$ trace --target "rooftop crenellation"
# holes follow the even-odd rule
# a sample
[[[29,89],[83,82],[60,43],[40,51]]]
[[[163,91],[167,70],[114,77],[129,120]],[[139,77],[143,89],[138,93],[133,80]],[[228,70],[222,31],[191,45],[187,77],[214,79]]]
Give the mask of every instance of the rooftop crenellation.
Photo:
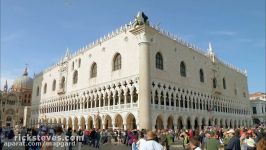
[[[129,23],[125,24],[114,30],[84,46],[73,53],[71,55],[71,52],[67,60],[69,60],[74,57],[85,52],[102,43],[116,36],[133,28],[134,26],[134,21],[130,21]],[[180,37],[161,28],[157,25],[151,25],[150,23],[150,27],[158,31],[158,32],[172,40],[173,40],[184,46],[189,48],[202,55],[207,57],[207,55],[206,51],[200,48],[194,44],[186,41]],[[247,76],[247,72],[245,69],[244,71],[230,64],[223,61],[219,58],[216,57],[219,61],[222,64],[242,74],[243,75]],[[64,58],[61,58],[58,62],[36,75],[37,76],[42,73],[48,71],[64,62]]]

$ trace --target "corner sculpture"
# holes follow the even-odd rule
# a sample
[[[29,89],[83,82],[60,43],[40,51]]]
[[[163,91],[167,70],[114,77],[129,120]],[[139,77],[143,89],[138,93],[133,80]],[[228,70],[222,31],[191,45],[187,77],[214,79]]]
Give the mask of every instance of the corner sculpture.
[[[134,24],[134,28],[145,24],[145,25],[149,25],[148,17],[143,13],[145,12],[138,12],[137,16],[135,18]]]

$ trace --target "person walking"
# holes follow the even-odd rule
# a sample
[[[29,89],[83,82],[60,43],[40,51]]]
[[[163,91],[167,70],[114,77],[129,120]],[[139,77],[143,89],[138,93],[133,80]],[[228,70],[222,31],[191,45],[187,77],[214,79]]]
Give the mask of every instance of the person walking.
[[[192,138],[191,138],[189,143],[190,149],[191,150],[202,150],[200,147],[200,140],[199,142],[198,138],[194,137]]]
[[[137,143],[137,145],[138,149],[142,149],[143,146],[146,141],[144,138],[144,135],[141,131],[140,136],[140,138]]]
[[[54,144],[58,146],[54,146],[53,149],[54,150],[65,150],[65,140],[64,142],[65,138],[65,135],[64,135],[62,127],[57,127],[55,131],[56,139],[54,142],[57,144]],[[57,145],[58,144],[60,145]]]
[[[187,150],[189,145],[188,146],[189,140],[189,139],[188,135],[186,131],[184,131],[184,132],[180,134],[180,136],[182,139],[182,143],[184,150]]]
[[[216,139],[216,135],[214,131],[210,131],[209,135],[210,133],[210,137],[209,140],[208,138],[205,146],[206,148],[206,150],[219,150],[220,146],[220,142]]]
[[[66,137],[67,141],[66,144],[67,142],[66,150],[72,150],[72,142],[73,142],[75,141],[71,141],[72,132],[72,128],[70,127],[69,127],[66,133]]]
[[[147,140],[143,145],[140,150],[163,150],[163,146],[154,140],[156,138],[156,134],[154,132],[150,131],[148,132],[147,133]]]
[[[101,137],[100,132],[98,129],[95,134],[95,148],[98,148],[99,150],[100,146],[100,141]]]
[[[84,138],[83,133],[83,132],[80,128],[77,133],[77,138],[78,146],[78,150],[81,150],[82,143]]]
[[[4,145],[4,140],[3,142],[4,137],[3,130],[2,132],[2,128],[0,128],[0,150],[2,150],[2,149]]]
[[[252,131],[248,131],[244,140],[243,143],[244,144],[246,145],[246,150],[256,150],[256,143],[252,136]]]
[[[241,150],[240,141],[240,132],[237,128],[237,130],[235,130],[234,135],[230,140],[228,144],[225,148],[225,150]]]

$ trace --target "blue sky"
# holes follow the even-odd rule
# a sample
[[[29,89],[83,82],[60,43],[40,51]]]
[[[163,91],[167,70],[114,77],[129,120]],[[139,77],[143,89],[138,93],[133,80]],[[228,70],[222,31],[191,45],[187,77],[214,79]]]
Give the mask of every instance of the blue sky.
[[[66,48],[70,48],[72,52],[99,38],[134,19],[134,17],[139,10],[144,11],[148,16],[151,23],[160,25],[160,27],[183,38],[187,41],[191,42],[203,49],[207,49],[209,40],[211,42],[215,51],[216,55],[222,59],[242,69],[247,69],[248,73],[249,92],[261,91],[265,93],[265,0],[222,0],[170,0],[166,1],[158,0],[143,1],[139,0],[132,1],[128,0],[117,0],[109,1],[101,0],[97,1],[81,0],[1,0],[1,89],[3,85],[6,78],[10,84],[16,77],[21,75],[25,64],[29,64],[29,72],[32,77],[34,73],[37,73],[55,63],[64,55]]]

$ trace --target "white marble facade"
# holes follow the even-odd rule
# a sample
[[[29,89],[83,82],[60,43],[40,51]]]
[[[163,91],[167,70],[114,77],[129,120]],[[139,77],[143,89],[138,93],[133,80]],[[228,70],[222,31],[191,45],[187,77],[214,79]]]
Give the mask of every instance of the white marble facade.
[[[82,48],[73,54],[67,51],[65,55],[59,62],[35,76],[34,80],[32,98],[32,122],[37,125],[41,123],[60,123],[64,128],[71,127],[75,129],[82,128],[82,129],[99,128],[121,128],[128,129],[139,128],[137,129],[147,128],[151,129],[158,128],[195,128],[213,125],[224,127],[252,126],[250,103],[247,94],[248,93],[247,76],[246,72],[223,62],[215,56],[213,49],[210,44],[208,52],[204,52],[195,46],[184,41],[154,26],[146,24],[134,26],[133,23],[129,23],[90,44]]]

